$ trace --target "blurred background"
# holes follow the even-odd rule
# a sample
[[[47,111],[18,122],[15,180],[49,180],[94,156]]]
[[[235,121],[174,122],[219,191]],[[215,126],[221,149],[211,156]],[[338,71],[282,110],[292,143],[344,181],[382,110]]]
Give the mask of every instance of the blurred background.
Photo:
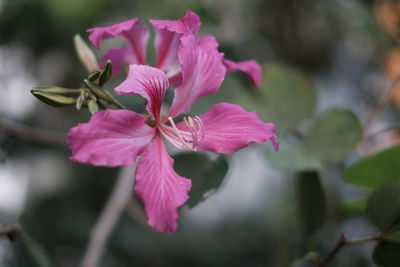
[[[276,123],[282,151],[275,153],[270,144],[254,145],[223,158],[207,154],[175,154],[176,169],[180,174],[193,179],[192,201],[181,209],[180,225],[175,235],[160,234],[146,226],[140,206],[128,207],[112,234],[101,266],[316,266],[311,262],[294,262],[313,250],[324,256],[332,249],[342,231],[353,237],[368,236],[376,231],[363,212],[368,191],[344,183],[342,179],[343,168],[363,155],[394,144],[399,140],[395,126],[398,119],[397,108],[400,104],[400,88],[391,93],[389,106],[365,125],[380,99],[388,94],[392,83],[400,73],[398,38],[400,30],[400,5],[395,1],[349,0],[205,0],[167,1],[145,0],[0,0],[0,230],[18,222],[30,236],[29,245],[0,238],[0,266],[39,266],[31,252],[41,247],[54,266],[77,266],[83,254],[91,230],[107,200],[119,172],[118,168],[103,168],[73,163],[68,160],[70,153],[64,142],[66,134],[71,127],[90,118],[88,110],[76,111],[74,107],[53,108],[37,100],[30,92],[33,87],[51,85],[80,89],[86,73],[75,53],[72,38],[77,32],[87,39],[86,29],[137,17],[144,23],[149,19],[179,19],[190,9],[200,15],[202,22],[200,34],[214,34],[227,58],[237,61],[256,59],[263,67],[263,85],[255,89],[244,74],[234,73],[227,76],[219,93],[205,97],[193,107],[192,114],[201,114],[214,104],[222,101],[240,104],[248,110],[257,110],[264,121]],[[345,249],[329,266],[373,266],[371,255],[373,243]],[[144,102],[134,97],[117,98],[131,109],[141,111]],[[110,90],[122,80],[122,76],[107,86]],[[152,38],[149,42],[148,53],[154,56]]]

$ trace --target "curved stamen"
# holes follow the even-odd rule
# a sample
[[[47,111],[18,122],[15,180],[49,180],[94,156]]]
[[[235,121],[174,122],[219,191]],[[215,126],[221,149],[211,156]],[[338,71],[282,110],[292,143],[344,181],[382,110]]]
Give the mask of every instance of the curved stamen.
[[[197,116],[193,118],[189,116],[183,119],[183,121],[187,129],[187,130],[183,128],[179,129],[178,128],[172,118],[172,117],[167,118],[171,125],[159,124],[157,127],[162,135],[175,146],[181,149],[185,149],[191,151],[197,151],[196,147],[198,146],[198,142],[204,138],[204,127],[201,119]]]
[[[189,144],[183,137],[180,130],[178,130],[172,118],[173,117],[169,117],[168,119],[175,132],[177,136],[181,142],[182,143],[182,147],[184,147],[191,151],[196,151],[195,148],[190,146]]]

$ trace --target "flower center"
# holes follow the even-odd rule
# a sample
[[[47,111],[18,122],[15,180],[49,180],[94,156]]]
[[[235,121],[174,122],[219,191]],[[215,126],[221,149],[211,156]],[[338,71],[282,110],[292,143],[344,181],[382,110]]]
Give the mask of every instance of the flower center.
[[[185,149],[191,151],[197,151],[198,142],[204,138],[204,126],[202,120],[197,116],[194,117],[188,116],[183,118],[184,125],[177,126],[171,117],[167,118],[171,125],[161,124],[157,126],[159,130],[167,140],[169,140],[172,144],[181,149]]]

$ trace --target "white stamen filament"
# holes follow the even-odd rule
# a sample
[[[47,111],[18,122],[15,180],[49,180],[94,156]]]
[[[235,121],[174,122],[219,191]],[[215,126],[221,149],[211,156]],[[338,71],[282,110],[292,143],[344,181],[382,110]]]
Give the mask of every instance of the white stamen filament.
[[[193,117],[188,116],[183,119],[183,121],[187,129],[188,130],[184,130],[178,129],[175,123],[171,117],[168,118],[170,125],[161,124],[157,127],[162,135],[175,146],[181,149],[185,149],[191,151],[197,151],[196,147],[198,146],[198,142],[204,138],[204,127],[202,122],[200,118],[196,116],[192,118]]]

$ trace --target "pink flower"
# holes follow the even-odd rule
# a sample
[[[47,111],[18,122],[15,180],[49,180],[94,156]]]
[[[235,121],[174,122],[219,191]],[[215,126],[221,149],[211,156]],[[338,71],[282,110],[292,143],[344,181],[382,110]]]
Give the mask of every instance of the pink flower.
[[[101,41],[108,38],[121,37],[126,40],[128,46],[109,49],[103,57],[100,67],[109,59],[113,62],[113,73],[116,75],[121,72],[121,67],[122,63],[148,65],[146,54],[147,43],[149,38],[149,31],[147,27],[139,24],[137,17],[129,20],[109,26],[92,28],[87,31],[90,32],[89,39],[96,48],[100,49]],[[150,22],[154,27],[156,32],[155,45],[157,57],[155,67],[164,71],[169,78],[171,85],[179,86],[181,79],[181,70],[178,59],[178,48],[180,44],[180,39],[182,35],[189,33],[196,35],[201,24],[199,16],[189,10],[181,20],[157,20],[151,19]],[[256,86],[259,86],[261,82],[261,67],[253,60],[245,61],[237,63],[226,59],[221,59],[228,72],[239,71],[245,72]],[[218,46],[216,41],[214,45]],[[210,36],[207,38],[214,38]]]
[[[208,36],[198,39],[192,34],[184,34],[181,38],[177,56],[182,68],[182,82],[175,92],[173,103],[167,115],[161,114],[161,106],[166,90],[171,86],[168,77],[162,70],[148,66],[135,64],[130,65],[127,78],[115,89],[115,93],[123,95],[138,94],[147,100],[147,116],[127,110],[108,110],[96,112],[88,122],[75,127],[68,133],[68,144],[72,151],[71,160],[99,166],[124,166],[133,164],[140,155],[136,172],[135,193],[143,201],[148,223],[158,231],[171,233],[175,232],[177,227],[178,210],[187,200],[191,184],[190,180],[177,174],[173,168],[173,160],[167,153],[162,136],[178,148],[191,151],[200,150],[228,154],[247,146],[252,142],[260,143],[270,140],[277,151],[279,145],[276,140],[274,124],[261,122],[256,112],[247,112],[237,105],[226,103],[215,104],[207,113],[197,116],[187,116],[180,122],[175,122],[174,118],[189,111],[193,103],[204,95],[217,92],[225,76],[226,69],[222,62],[223,55],[218,52],[215,39]]]

